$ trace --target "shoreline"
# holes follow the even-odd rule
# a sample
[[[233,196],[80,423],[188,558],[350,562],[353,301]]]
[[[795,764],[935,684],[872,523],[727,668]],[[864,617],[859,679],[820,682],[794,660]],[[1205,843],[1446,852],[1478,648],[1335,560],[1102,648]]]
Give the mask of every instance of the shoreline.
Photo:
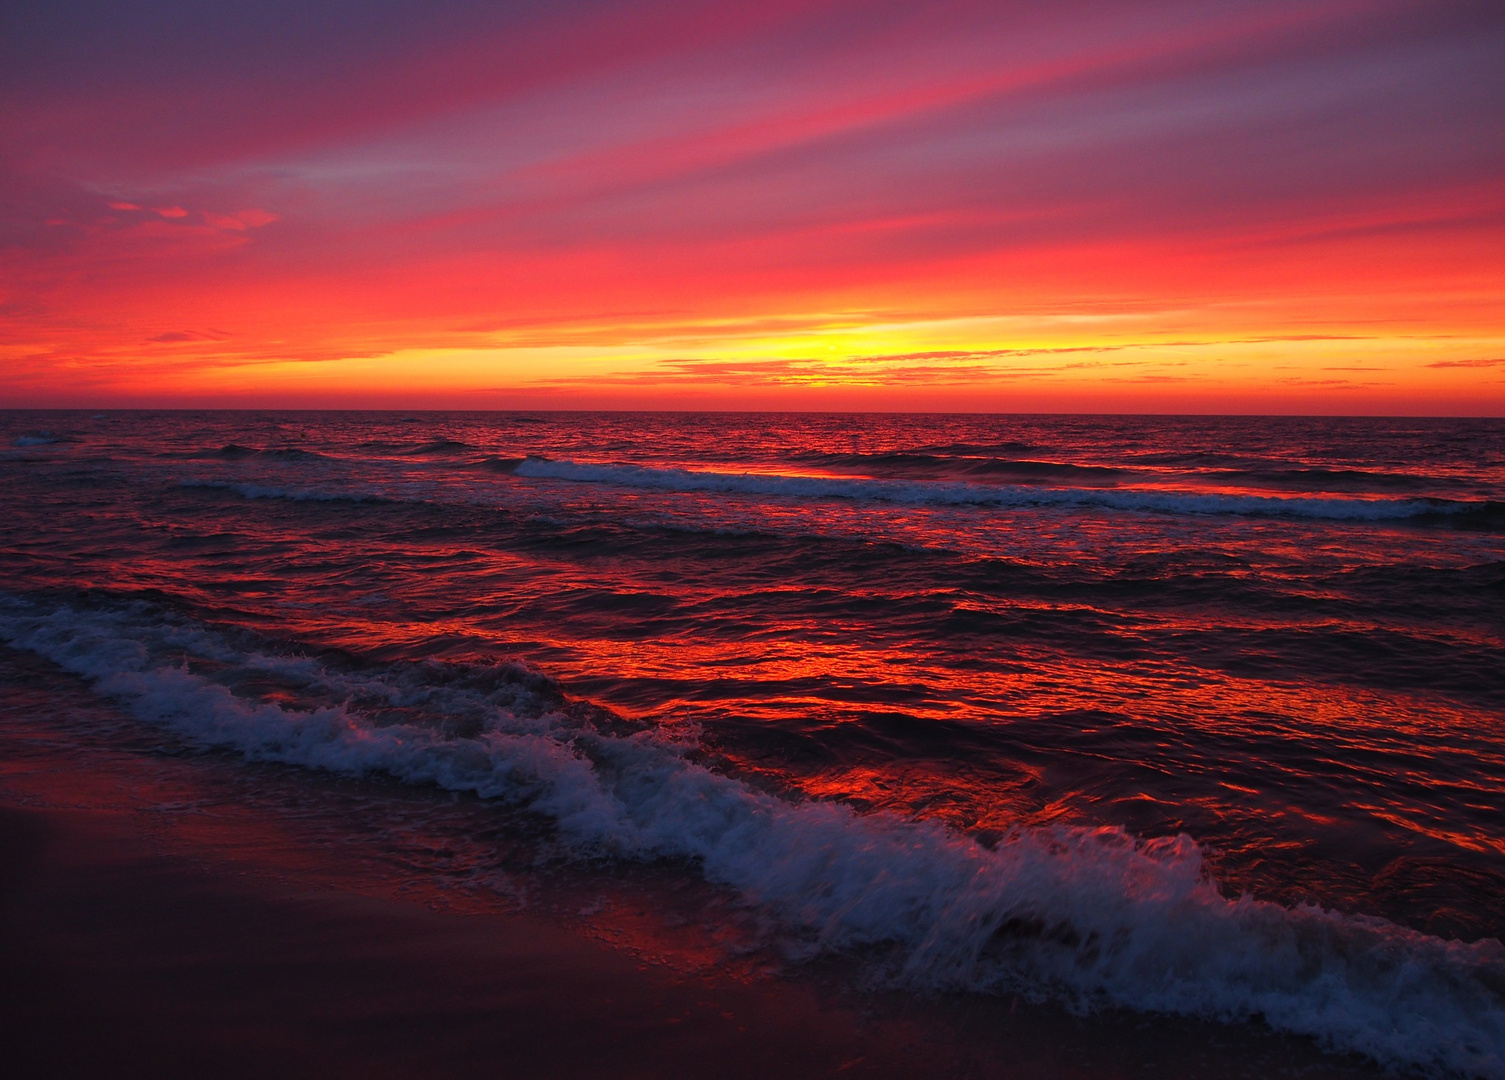
[[[0,986],[7,1052],[21,1076],[265,1076],[271,1074],[380,1077],[458,1075],[486,1065],[520,1076],[916,1075],[922,1062],[898,1045],[882,1045],[886,1062],[869,1060],[874,1037],[846,1013],[822,1008],[810,992],[788,985],[751,987],[718,978],[684,980],[528,914],[462,916],[321,887],[281,887],[197,856],[151,852],[124,823],[94,811],[0,810],[0,856],[8,864]]]
[[[1192,1078],[1290,1076],[1319,1080],[1358,1080],[1386,1075],[1368,1062],[1322,1054],[1307,1040],[1274,1035],[1253,1024],[1228,1025],[1125,1013],[1072,1016],[1061,1009],[978,995],[933,998],[852,990],[851,965],[826,961],[779,973],[708,934],[704,921],[685,920],[709,889],[694,885],[675,898],[654,868],[593,875],[588,888],[552,887],[569,905],[509,901],[505,895],[443,892],[418,866],[403,876],[368,844],[390,821],[367,822],[371,836],[330,831],[379,803],[394,821],[454,806],[462,827],[491,816],[486,804],[457,805],[437,792],[344,780],[287,767],[253,767],[222,755],[176,755],[149,742],[110,747],[78,735],[110,721],[112,707],[54,668],[7,651],[0,669],[0,957],[0,1033],[17,1077],[337,1076],[420,1077],[498,1073],[511,1077],[787,1077]],[[606,912],[588,919],[574,901],[604,893]]]

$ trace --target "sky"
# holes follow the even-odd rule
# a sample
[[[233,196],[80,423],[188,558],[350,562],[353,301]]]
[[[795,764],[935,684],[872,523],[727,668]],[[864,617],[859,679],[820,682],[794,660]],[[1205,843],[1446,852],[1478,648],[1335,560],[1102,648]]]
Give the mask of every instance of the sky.
[[[842,2],[240,0],[9,0],[0,13],[0,406],[799,409],[1505,415],[1505,3],[1439,0]]]

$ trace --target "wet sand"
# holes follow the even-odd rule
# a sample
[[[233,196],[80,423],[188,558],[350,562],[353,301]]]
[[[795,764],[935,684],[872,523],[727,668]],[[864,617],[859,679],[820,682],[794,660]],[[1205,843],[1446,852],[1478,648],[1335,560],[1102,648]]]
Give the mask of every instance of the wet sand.
[[[895,1039],[860,1030],[853,1016],[821,1007],[810,990],[781,983],[775,990],[712,980],[685,981],[530,916],[468,917],[325,889],[284,889],[202,860],[147,851],[125,824],[94,812],[6,810],[0,820],[6,878],[0,984],[7,1056],[22,1076],[462,1075],[482,1071],[519,1076],[719,1076],[912,1074],[932,1064]]]

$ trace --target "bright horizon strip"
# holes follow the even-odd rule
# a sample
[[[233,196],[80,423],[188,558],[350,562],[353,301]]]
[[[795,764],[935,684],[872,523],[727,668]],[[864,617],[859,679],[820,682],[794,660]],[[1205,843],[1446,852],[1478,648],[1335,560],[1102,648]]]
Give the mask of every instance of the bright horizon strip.
[[[0,406],[510,407],[1505,414],[1505,15],[1495,4],[1419,2],[1032,4],[773,2],[750,12],[696,2],[390,6],[376,16],[353,2],[222,7],[155,3],[38,5],[16,17],[0,97]]]

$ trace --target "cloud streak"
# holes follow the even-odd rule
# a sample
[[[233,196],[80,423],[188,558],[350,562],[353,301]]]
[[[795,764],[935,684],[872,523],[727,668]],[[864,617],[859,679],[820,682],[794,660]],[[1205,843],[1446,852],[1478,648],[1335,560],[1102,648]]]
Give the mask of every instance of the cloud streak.
[[[1429,368],[1439,369],[1460,368],[1469,369],[1505,366],[1505,357],[1495,357],[1493,358],[1472,358],[1468,359],[1436,361],[1428,364]]]

